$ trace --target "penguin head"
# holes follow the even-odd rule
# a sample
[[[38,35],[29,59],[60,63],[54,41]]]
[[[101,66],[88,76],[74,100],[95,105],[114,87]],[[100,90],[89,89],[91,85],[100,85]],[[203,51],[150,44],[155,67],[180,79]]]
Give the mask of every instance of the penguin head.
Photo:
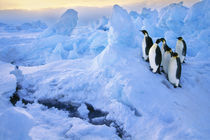
[[[171,54],[173,53],[171,48],[167,47],[166,50],[168,52]]]
[[[165,38],[160,38],[160,39],[164,44],[166,42]]]
[[[176,38],[181,41],[182,40],[184,39],[181,37]]]
[[[145,30],[140,30],[144,35],[148,35],[148,32]]]
[[[157,39],[156,42],[156,44],[159,44],[161,41],[161,39]]]
[[[174,52],[173,51],[171,55],[173,55],[171,56],[177,58],[178,57],[178,53]]]

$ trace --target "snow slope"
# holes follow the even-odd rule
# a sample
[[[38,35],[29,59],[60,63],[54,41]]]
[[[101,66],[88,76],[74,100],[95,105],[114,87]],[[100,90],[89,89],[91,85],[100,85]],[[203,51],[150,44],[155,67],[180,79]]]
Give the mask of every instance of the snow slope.
[[[80,27],[76,26],[72,31],[70,36],[62,35],[54,35],[46,37],[37,37],[32,44],[38,47],[31,51],[32,47],[25,51],[31,55],[30,61],[26,60],[30,57],[24,55],[22,60],[16,58],[15,64],[26,65],[19,68],[23,73],[24,79],[21,83],[22,88],[18,92],[21,98],[33,102],[26,105],[19,100],[14,108],[9,102],[9,96],[15,92],[15,77],[8,73],[13,70],[12,65],[1,61],[1,75],[6,82],[0,82],[0,87],[5,90],[0,94],[1,98],[0,120],[5,123],[0,128],[0,139],[12,137],[9,132],[13,133],[23,139],[69,139],[128,139],[137,140],[141,139],[150,140],[169,139],[176,140],[197,139],[207,140],[210,136],[210,111],[210,93],[209,85],[210,81],[210,64],[208,35],[210,30],[207,21],[199,16],[208,17],[209,15],[208,4],[210,0],[204,0],[194,5],[189,9],[183,6],[182,3],[172,4],[164,8],[159,12],[155,10],[145,9],[140,14],[134,11],[129,13],[124,9],[116,4],[113,8],[113,12],[107,25],[106,19],[98,24],[85,27]],[[186,63],[182,65],[181,88],[174,88],[166,79],[164,75],[153,74],[149,69],[149,64],[145,62],[141,59],[141,42],[143,35],[137,30],[146,28],[153,39],[160,37],[165,37],[169,45],[174,49],[177,36],[183,36],[187,43],[188,50]],[[16,132],[17,126],[8,125],[10,120],[15,122],[16,115],[19,120],[26,122],[25,124],[19,123],[18,124],[25,128]],[[99,24],[109,28],[109,31],[101,30]],[[4,52],[8,52],[9,47],[5,48],[0,51],[1,57]],[[186,14],[181,15],[175,11],[180,10]],[[193,26],[196,22],[203,27]],[[197,10],[201,7],[206,10]],[[26,53],[19,51],[20,55]],[[14,118],[8,118],[12,114]],[[35,66],[27,67],[30,64]],[[193,28],[194,32],[190,32]]]

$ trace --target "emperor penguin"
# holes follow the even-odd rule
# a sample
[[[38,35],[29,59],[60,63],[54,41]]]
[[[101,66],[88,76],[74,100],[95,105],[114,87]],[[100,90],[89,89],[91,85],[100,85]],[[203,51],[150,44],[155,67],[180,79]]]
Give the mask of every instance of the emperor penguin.
[[[176,45],[176,46],[175,52],[177,52],[180,58],[181,62],[182,63],[186,63],[184,62],[186,55],[186,53],[187,49],[186,44],[182,37],[178,37],[177,40],[178,38]]]
[[[152,47],[153,43],[152,38],[151,38],[146,30],[142,30],[140,31],[144,34],[144,38],[142,42],[142,49],[143,59],[148,62],[149,60],[149,56],[148,58],[150,48]]]
[[[174,85],[174,89],[175,88],[179,86],[180,87],[182,86],[178,83],[180,83],[181,71],[181,63],[180,59],[178,55],[178,53],[174,52],[176,53],[172,53],[172,56],[169,63],[168,72],[168,79],[170,82],[170,83]]]
[[[163,70],[166,75],[168,74],[168,68],[171,57],[172,51],[172,49],[167,46],[166,46],[164,51],[165,51],[163,55],[162,60]]]
[[[166,48],[168,48],[168,46],[165,39],[163,38],[161,38],[162,44],[161,50],[162,58],[161,66],[163,66],[162,61],[163,63],[163,58],[165,51],[166,53]]]
[[[158,39],[156,41],[152,46],[149,51],[149,59],[150,67],[153,73],[157,73],[157,71],[160,75],[160,66],[162,59],[161,53],[160,49],[158,45],[161,41],[162,40]]]

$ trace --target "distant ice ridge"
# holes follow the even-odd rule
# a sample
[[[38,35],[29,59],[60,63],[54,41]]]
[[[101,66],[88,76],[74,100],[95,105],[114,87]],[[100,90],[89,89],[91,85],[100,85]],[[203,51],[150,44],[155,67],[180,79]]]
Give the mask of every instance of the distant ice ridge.
[[[13,33],[11,32],[28,32],[26,33],[35,32],[41,32],[47,28],[47,25],[41,21],[39,20],[37,21],[36,21],[28,23],[24,23],[20,25],[7,25],[9,24],[0,23],[0,30],[2,31],[9,32]]]
[[[93,28],[100,30],[106,31],[109,30],[109,24],[108,26],[109,21],[108,17],[103,16],[103,17],[99,19],[94,23],[92,23]]]
[[[209,55],[210,51],[210,46],[209,42],[210,38],[210,20],[208,20],[210,17],[210,0],[203,0],[193,5],[189,10],[185,18],[184,29],[183,27],[184,37],[186,37],[187,38],[189,46],[190,46],[189,51],[189,55],[192,56],[196,56],[198,60],[199,59],[210,59]]]
[[[179,2],[181,3],[173,4],[172,4],[160,10],[159,15],[158,27],[160,28],[164,31],[170,30],[175,32],[175,33],[179,34],[183,31],[182,30],[184,24],[184,20],[186,15],[188,11],[188,8],[184,6],[183,7],[183,2]]]
[[[39,36],[31,45],[27,46],[25,53],[26,59],[26,65],[28,64],[33,65],[37,65],[49,63],[55,61],[66,59],[75,59],[80,58],[85,56],[89,56],[93,57],[99,54],[107,45],[107,41],[108,19],[104,18],[100,19],[98,24],[94,25],[93,27],[89,26],[77,26],[77,22],[78,18],[77,11],[70,9],[65,12],[57,22],[51,27],[50,27]]]
[[[78,19],[78,15],[77,11],[76,11],[72,9],[68,9],[53,26],[47,29],[41,36],[42,37],[46,37],[54,35],[63,35],[70,36],[74,28],[76,27]]]

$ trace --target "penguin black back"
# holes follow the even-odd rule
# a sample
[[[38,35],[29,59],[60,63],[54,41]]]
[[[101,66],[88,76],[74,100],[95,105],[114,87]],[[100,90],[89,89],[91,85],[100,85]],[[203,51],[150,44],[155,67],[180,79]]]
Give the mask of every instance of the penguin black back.
[[[152,38],[148,35],[148,37],[146,37],[146,46],[149,46],[147,47],[146,48],[146,55],[149,55],[149,50],[153,44]]]
[[[173,54],[172,52],[172,57],[176,57],[177,65],[176,78],[179,79],[180,79],[181,75],[181,63],[180,58],[179,58],[177,53],[175,51]]]
[[[182,55],[185,56],[186,56],[186,53],[187,49],[186,44],[184,40],[182,40],[184,46]]]
[[[169,47],[167,44],[165,39],[163,38],[159,39],[163,42],[165,42],[163,46],[164,51],[166,52]]]
[[[162,57],[161,52],[159,47],[157,47],[156,52],[156,56],[155,61],[156,65],[160,65],[162,60]]]
[[[162,60],[162,57],[161,52],[159,46],[157,46],[156,51],[156,56],[155,61],[156,65],[160,65]],[[156,42],[158,45],[161,41],[161,39],[157,39]]]
[[[179,79],[180,79],[181,75],[181,62],[179,57],[175,58],[177,59],[177,65],[176,78]]]

